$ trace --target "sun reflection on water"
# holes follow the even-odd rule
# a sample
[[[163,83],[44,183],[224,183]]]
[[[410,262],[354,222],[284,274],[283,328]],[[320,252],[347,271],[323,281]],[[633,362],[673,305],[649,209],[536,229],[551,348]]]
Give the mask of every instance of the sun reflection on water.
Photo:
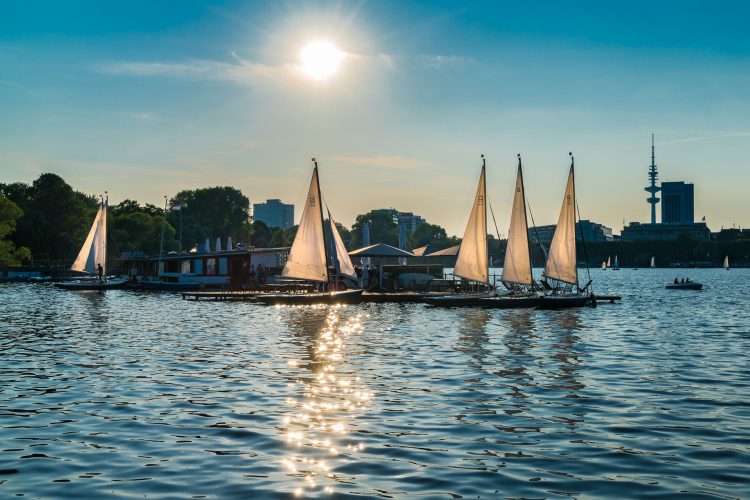
[[[278,311],[282,313],[303,314],[294,321],[309,334],[309,360],[289,360],[286,365],[291,368],[309,368],[312,373],[301,373],[289,384],[300,395],[285,400],[291,412],[282,419],[281,427],[290,453],[280,462],[287,475],[298,477],[300,484],[294,489],[294,495],[300,497],[310,494],[332,494],[336,483],[346,479],[337,476],[334,467],[336,461],[356,460],[355,454],[364,450],[364,444],[351,436],[350,429],[357,414],[364,412],[373,395],[346,364],[344,356],[348,339],[362,331],[363,314],[344,316],[342,307],[330,307],[323,311],[318,308]],[[314,314],[325,313],[324,321],[316,326]],[[309,330],[315,324],[314,332]]]

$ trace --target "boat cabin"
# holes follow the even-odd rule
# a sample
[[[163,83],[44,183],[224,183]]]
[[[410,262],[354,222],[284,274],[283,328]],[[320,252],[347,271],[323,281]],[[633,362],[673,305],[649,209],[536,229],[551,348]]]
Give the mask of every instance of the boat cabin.
[[[153,280],[168,283],[199,283],[206,288],[236,287],[256,282],[263,282],[280,273],[289,251],[289,247],[277,248],[241,249],[213,252],[168,253],[162,256],[148,256],[141,252],[127,252],[122,254],[123,268],[132,279],[140,281]]]

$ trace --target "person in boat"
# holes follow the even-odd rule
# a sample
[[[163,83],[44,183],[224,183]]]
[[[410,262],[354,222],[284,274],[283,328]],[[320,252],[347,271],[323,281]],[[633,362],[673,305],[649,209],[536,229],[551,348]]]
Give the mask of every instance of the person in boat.
[[[685,278],[682,278],[681,281],[682,284],[686,283],[685,282]]]
[[[688,278],[686,278],[685,281],[685,283],[690,283],[690,279]]]
[[[678,278],[676,277],[675,277],[673,282],[674,284],[678,284],[679,282]]]
[[[97,265],[98,278],[100,283],[103,282],[103,268],[100,262]]]

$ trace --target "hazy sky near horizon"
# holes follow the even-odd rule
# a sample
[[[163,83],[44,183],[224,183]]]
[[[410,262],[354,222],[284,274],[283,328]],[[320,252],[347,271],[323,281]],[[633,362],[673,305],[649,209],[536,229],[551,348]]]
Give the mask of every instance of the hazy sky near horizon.
[[[112,203],[128,198],[155,204],[182,189],[228,184],[241,189],[254,202],[276,197],[300,207],[308,186],[312,155],[320,160],[322,192],[336,219],[349,227],[357,214],[385,206],[415,212],[461,236],[476,187],[482,152],[487,158],[489,195],[503,235],[507,229],[518,152],[523,155],[526,191],[537,224],[553,224],[557,218],[571,150],[576,156],[577,189],[581,215],[620,231],[623,220],[647,221],[650,212],[645,200],[651,135],[654,131],[660,179],[695,182],[697,221],[704,215],[712,230],[733,225],[750,226],[750,50],[750,4],[741,1],[585,2],[461,2],[455,1],[277,2],[30,2],[11,0],[0,5],[0,182],[31,181],[44,171],[58,173],[77,189],[94,194],[108,189]],[[346,55],[337,74],[325,81],[313,81],[298,72],[300,50],[308,40],[329,39]]]

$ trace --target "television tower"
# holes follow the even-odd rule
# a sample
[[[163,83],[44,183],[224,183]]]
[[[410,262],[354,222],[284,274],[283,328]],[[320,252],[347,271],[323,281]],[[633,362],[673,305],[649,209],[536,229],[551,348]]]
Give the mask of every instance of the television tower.
[[[661,189],[656,183],[658,176],[657,169],[655,161],[654,135],[652,132],[652,154],[651,158],[652,160],[649,172],[650,185],[643,189],[651,195],[646,201],[651,205],[651,224],[656,224],[656,205],[660,200],[656,195]]]

